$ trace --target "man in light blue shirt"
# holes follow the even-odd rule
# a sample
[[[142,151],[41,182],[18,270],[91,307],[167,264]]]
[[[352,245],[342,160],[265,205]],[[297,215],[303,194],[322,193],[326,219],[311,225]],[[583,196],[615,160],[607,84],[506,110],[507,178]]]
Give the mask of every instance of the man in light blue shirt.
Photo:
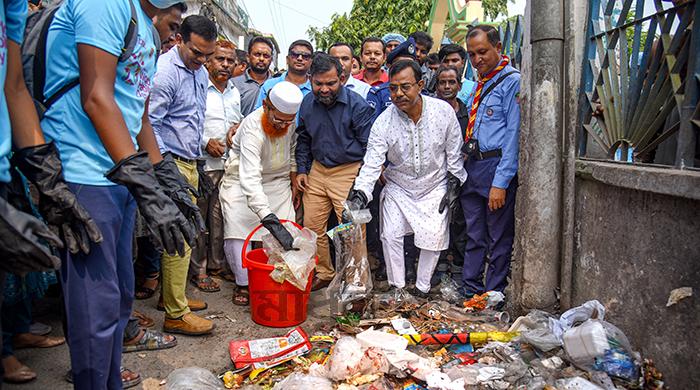
[[[267,80],[261,87],[255,106],[255,110],[261,107],[264,100],[267,96],[270,90],[278,83],[282,81],[288,81],[298,86],[305,97],[312,90],[307,74],[311,65],[313,54],[313,46],[307,40],[296,40],[289,47],[288,55],[286,56],[287,66],[288,70],[278,77]]]
[[[491,26],[480,25],[470,30],[467,36],[468,53],[471,61],[478,73],[480,81],[475,95],[466,102],[471,111],[466,131],[464,152],[467,156],[465,164],[468,176],[461,193],[461,202],[466,222],[468,239],[466,244],[462,278],[466,295],[480,294],[490,290],[504,292],[507,283],[514,237],[514,214],[517,183],[519,128],[520,124],[519,90],[520,73],[509,65],[509,58],[500,55],[501,45],[499,32]],[[485,279],[483,274],[487,257],[490,261]]]
[[[57,146],[65,167],[64,174],[69,186],[76,194],[77,200],[94,218],[104,238],[102,242],[91,244],[88,254],[61,250],[61,275],[64,295],[73,382],[76,389],[122,388],[121,357],[124,330],[130,315],[134,292],[134,279],[132,258],[135,211],[137,206],[156,242],[163,245],[166,251],[173,253],[187,241],[194,242],[194,229],[171,198],[181,195],[181,186],[170,185],[167,195],[160,180],[166,172],[145,110],[155,69],[157,50],[152,21],[161,9],[177,6],[177,1],[153,0],[134,2],[130,0],[106,0],[97,5],[92,0],[66,0],[60,6],[49,29],[47,39],[45,96],[50,96],[78,78],[79,83],[59,98],[46,112],[41,124],[45,133]],[[136,33],[135,48],[126,58],[120,58],[125,48],[125,39],[130,28]],[[126,373],[131,380],[138,380],[138,375]]]
[[[193,188],[199,188],[201,194],[203,187],[199,184],[208,179],[198,167],[197,161],[201,156],[201,148],[203,135],[208,81],[208,71],[202,66],[215,51],[217,32],[216,25],[206,17],[199,15],[191,15],[184,19],[176,39],[178,44],[159,58],[148,113],[161,153],[171,153],[180,172]],[[190,311],[207,307],[204,302],[186,299],[185,292],[191,252],[191,248],[186,246],[183,253],[172,255],[164,252],[161,263],[162,273],[162,301],[165,312],[164,331],[192,335],[201,335],[210,333],[215,328],[211,321],[195,315]]]
[[[460,71],[460,75],[464,74],[467,52],[462,46],[455,44],[448,44],[441,48],[438,54],[441,64],[447,66],[456,68]],[[457,96],[461,101],[466,102],[472,97],[476,84],[474,81],[462,78],[462,86]]]

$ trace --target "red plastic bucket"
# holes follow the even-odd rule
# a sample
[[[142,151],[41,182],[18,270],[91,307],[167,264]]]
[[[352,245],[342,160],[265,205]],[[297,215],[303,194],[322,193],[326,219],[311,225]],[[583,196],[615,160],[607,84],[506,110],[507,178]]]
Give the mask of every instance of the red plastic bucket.
[[[305,292],[286,281],[281,284],[273,280],[269,274],[275,267],[267,263],[268,259],[263,249],[254,249],[247,252],[246,250],[252,237],[263,225],[259,225],[249,234],[244,243],[242,254],[242,266],[248,270],[250,302],[252,320],[261,325],[280,328],[295,326],[305,321],[307,317],[307,307],[314,271],[310,273]],[[290,222],[298,228],[303,229],[292,221],[283,220],[280,222]],[[314,260],[318,263],[318,257]]]

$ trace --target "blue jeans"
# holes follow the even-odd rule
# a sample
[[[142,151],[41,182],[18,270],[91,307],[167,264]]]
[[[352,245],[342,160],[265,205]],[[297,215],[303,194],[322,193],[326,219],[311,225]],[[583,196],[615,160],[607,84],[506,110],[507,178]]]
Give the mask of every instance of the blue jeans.
[[[88,211],[100,229],[104,238],[100,244],[91,243],[89,255],[83,253],[71,254],[65,250],[61,251],[61,279],[65,302],[67,326],[66,338],[69,342],[74,389],[122,389],[120,370],[123,335],[130,316],[134,293],[134,277],[132,259],[132,250],[136,203],[125,186],[98,186],[68,184],[75,194],[79,204]]]

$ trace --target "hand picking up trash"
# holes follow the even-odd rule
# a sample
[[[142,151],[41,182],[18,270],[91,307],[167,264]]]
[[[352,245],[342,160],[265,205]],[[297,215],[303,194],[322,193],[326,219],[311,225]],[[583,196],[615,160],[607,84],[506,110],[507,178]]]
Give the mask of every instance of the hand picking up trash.
[[[316,241],[317,235],[307,228],[300,229],[289,222],[280,223],[276,218],[270,218],[262,224],[271,232],[262,235],[263,247],[268,258],[268,264],[272,264],[276,267],[270,274],[271,278],[279,283],[287,281],[301,290],[305,290],[311,273],[315,267]]]

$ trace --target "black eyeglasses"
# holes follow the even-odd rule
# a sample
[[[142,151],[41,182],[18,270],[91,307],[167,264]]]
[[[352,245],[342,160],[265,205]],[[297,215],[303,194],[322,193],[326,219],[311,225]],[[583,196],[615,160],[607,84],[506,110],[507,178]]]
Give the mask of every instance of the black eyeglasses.
[[[289,54],[290,57],[295,58],[302,57],[303,60],[310,60],[312,56],[312,54],[304,52],[290,51]]]
[[[398,85],[399,84],[389,84],[388,88],[391,94],[392,93],[396,93],[400,89],[404,94],[408,93],[413,86],[418,84],[418,82],[413,82],[415,83],[406,83]]]

